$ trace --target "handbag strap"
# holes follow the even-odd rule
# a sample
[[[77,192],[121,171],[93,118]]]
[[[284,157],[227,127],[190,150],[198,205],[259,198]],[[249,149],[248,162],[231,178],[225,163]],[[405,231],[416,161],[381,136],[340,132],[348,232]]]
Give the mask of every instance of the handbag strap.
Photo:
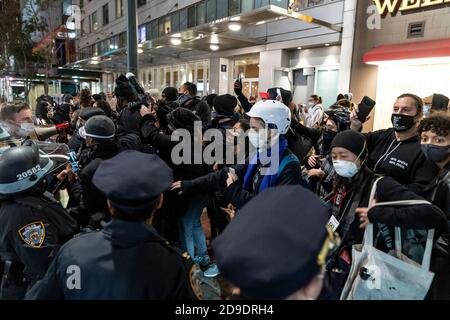
[[[363,246],[368,246],[373,247],[374,238],[373,231],[373,225],[371,222],[366,228],[364,235]],[[374,182],[371,189],[369,200],[368,204],[369,208],[373,207],[374,205],[376,194],[377,186],[378,182],[384,177],[378,177]]]

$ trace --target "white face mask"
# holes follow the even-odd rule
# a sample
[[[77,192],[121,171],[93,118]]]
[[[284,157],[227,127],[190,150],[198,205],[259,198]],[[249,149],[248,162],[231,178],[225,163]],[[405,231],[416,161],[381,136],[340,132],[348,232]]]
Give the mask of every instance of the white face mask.
[[[85,140],[86,140],[86,131],[84,126],[82,126],[78,129],[78,133],[81,138]]]
[[[256,148],[259,149],[260,147],[260,136],[259,132],[254,130],[250,130],[248,133],[249,142]]]
[[[25,138],[29,136],[34,130],[34,125],[33,123],[25,122],[20,124],[20,127],[17,131],[16,129],[16,134],[22,138]]]
[[[335,160],[334,162],[333,160],[333,165],[336,172],[339,176],[346,178],[351,178],[355,176],[358,172],[358,168],[356,164],[354,162],[341,160]]]
[[[314,107],[316,105],[312,102],[308,102],[307,107],[310,108]]]
[[[278,141],[279,137],[278,135],[274,136],[269,139],[270,132],[269,130],[261,129],[257,131],[250,129],[248,133],[248,137],[250,142],[254,147],[260,151],[263,151],[269,148],[269,147],[273,147]],[[273,135],[273,131],[272,129],[272,133]]]

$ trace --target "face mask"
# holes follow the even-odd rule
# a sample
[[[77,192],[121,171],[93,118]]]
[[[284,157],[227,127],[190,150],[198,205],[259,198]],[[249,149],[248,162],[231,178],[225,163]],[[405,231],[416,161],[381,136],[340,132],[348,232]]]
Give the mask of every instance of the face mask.
[[[341,160],[335,160],[334,162],[333,160],[333,165],[336,172],[339,176],[346,178],[351,178],[355,176],[358,172],[358,170],[357,165],[353,162]]]
[[[179,98],[178,100],[179,104],[183,104],[184,103],[188,100],[189,100],[189,96],[188,96],[185,94],[180,94]]]
[[[326,129],[323,134],[322,150],[324,154],[330,153],[329,152],[331,148],[331,144],[334,138],[335,138],[337,134],[338,133],[331,130]]]
[[[449,156],[450,152],[450,145],[448,146],[440,146],[429,144],[423,144],[421,145],[422,151],[427,159],[432,162],[436,163],[444,161]]]
[[[392,114],[391,120],[393,125],[394,130],[397,132],[403,132],[408,130],[412,128],[415,124],[415,116],[404,115],[402,114]]]
[[[311,108],[315,106],[316,105],[312,102],[308,102],[307,105],[308,108]]]
[[[78,131],[79,136],[83,139],[86,140],[86,131],[84,126],[83,126],[79,128]]]
[[[29,136],[34,130],[34,125],[35,124],[26,122],[20,124],[20,128],[16,131],[16,134],[22,138],[25,138]]]
[[[248,133],[249,142],[256,148],[259,148],[260,139],[259,138],[259,133],[257,131],[251,130]]]

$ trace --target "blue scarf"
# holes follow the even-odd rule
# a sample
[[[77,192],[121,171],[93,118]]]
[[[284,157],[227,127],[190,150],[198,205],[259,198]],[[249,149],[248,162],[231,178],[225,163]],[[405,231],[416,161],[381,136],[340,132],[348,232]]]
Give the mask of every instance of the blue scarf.
[[[255,172],[254,172],[256,168],[259,161],[260,156],[258,151],[257,151],[251,161],[247,168],[246,175],[245,173],[243,184],[243,189],[247,190],[252,182]],[[276,174],[270,175],[264,175],[264,176],[257,193],[261,192],[268,188],[272,187],[276,185],[278,176],[278,172],[274,173]],[[279,138],[279,163],[281,165],[282,157],[288,146],[288,143],[285,137],[281,136]],[[271,157],[273,147],[267,151],[267,156]],[[256,190],[253,191],[256,192]]]

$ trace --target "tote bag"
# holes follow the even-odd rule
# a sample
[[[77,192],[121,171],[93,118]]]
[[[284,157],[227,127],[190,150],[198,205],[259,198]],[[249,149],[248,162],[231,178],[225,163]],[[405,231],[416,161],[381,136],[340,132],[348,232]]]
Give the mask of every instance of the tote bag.
[[[375,248],[373,244],[374,236],[372,223],[366,228],[363,244],[353,246],[352,251],[352,266],[341,296],[341,300],[423,300],[428,292],[435,274],[429,271],[433,244],[434,230],[429,230],[422,263],[421,265],[415,262],[402,254],[401,231],[399,227],[395,227],[395,250],[389,253],[386,253]],[[429,202],[420,200],[409,200],[405,201],[389,202],[375,204],[375,206],[400,206],[430,204]],[[374,203],[377,182],[382,178],[380,178],[374,184],[370,198],[370,204]]]

